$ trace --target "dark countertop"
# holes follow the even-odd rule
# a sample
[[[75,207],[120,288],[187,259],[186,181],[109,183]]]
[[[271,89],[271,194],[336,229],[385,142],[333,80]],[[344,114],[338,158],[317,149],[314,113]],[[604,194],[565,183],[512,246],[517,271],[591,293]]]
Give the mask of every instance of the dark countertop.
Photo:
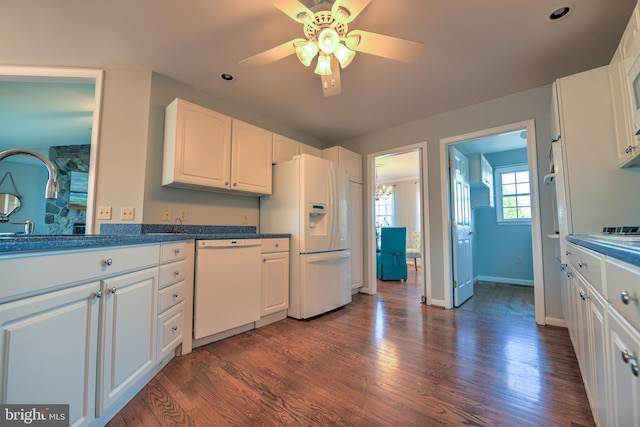
[[[640,239],[634,241],[589,235],[569,235],[566,239],[570,242],[585,247],[594,251],[618,260],[640,267]]]
[[[44,235],[0,237],[0,255],[30,252],[36,252],[117,246],[122,246],[191,240],[257,239],[278,238],[290,238],[290,234],[267,234],[245,233],[142,233],[140,234],[109,234],[87,235],[58,235],[50,236]]]

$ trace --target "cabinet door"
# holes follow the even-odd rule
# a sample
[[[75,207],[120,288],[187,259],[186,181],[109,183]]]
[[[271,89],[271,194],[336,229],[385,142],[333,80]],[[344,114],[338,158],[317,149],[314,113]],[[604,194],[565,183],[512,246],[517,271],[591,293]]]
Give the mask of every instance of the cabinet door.
[[[181,99],[177,99],[165,110],[165,132],[162,185],[190,188],[229,188],[230,176],[231,141],[231,118],[224,115]]]
[[[96,294],[100,289],[100,282],[93,282],[88,284],[0,305],[0,385],[0,402],[4,404],[69,404],[69,426],[88,426],[95,418],[96,371],[99,301]]]
[[[640,334],[618,315],[610,306],[608,310],[609,338],[609,367],[611,398],[610,413],[611,425],[617,427],[640,426],[640,379],[631,369],[634,363],[638,363],[637,359],[640,355]],[[629,355],[626,363],[622,355]]]
[[[607,345],[606,341],[605,316],[605,301],[595,292],[590,290],[588,302],[590,313],[589,312],[590,326],[590,338],[592,354],[592,383],[590,387],[592,394],[592,408],[598,425],[603,426],[608,425],[608,403],[606,367],[606,351]]]
[[[323,153],[321,149],[305,144],[300,143],[300,154],[307,154],[322,158],[323,157]]]
[[[232,143],[231,190],[260,194],[271,194],[272,190],[272,133],[252,125],[233,119]]]
[[[293,159],[293,157],[300,154],[300,143],[294,140],[280,135],[274,134],[273,137],[273,158],[272,160],[273,164],[278,164]]]
[[[364,254],[363,227],[363,193],[362,184],[354,182],[350,182],[350,204],[351,226],[351,271],[352,289],[357,289],[363,286],[363,272],[364,268],[363,263]]]
[[[261,317],[287,309],[289,302],[289,252],[280,252],[278,253],[262,254],[261,281]]]
[[[625,165],[631,161],[635,154],[640,154],[636,149],[637,142],[634,133],[632,124],[633,120],[631,108],[631,101],[628,89],[627,79],[622,54],[622,46],[620,46],[614,55],[609,67],[609,71],[614,122],[616,135],[617,156],[619,165],[621,166]]]
[[[99,413],[100,415],[133,384],[137,381],[155,365],[156,343],[156,301],[158,274],[158,268],[153,268],[105,280],[104,285],[103,341],[101,351],[101,394]]]

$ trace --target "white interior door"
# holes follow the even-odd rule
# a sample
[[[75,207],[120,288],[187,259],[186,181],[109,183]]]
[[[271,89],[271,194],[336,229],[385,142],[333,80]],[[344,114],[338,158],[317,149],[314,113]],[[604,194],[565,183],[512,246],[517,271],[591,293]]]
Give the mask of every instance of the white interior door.
[[[451,145],[450,150],[450,169],[452,188],[451,206],[452,218],[451,224],[453,248],[453,277],[454,283],[453,290],[455,307],[459,307],[463,302],[473,296],[473,281],[472,246],[470,224],[470,207],[469,163],[467,158]]]

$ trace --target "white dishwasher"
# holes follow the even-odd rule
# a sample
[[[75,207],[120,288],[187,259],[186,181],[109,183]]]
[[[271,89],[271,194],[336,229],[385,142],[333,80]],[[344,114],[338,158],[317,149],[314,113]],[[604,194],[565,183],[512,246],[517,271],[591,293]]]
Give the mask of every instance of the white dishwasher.
[[[196,246],[196,259],[194,297],[194,338],[199,339],[256,321],[260,319],[261,239],[232,239],[228,240],[198,240]]]

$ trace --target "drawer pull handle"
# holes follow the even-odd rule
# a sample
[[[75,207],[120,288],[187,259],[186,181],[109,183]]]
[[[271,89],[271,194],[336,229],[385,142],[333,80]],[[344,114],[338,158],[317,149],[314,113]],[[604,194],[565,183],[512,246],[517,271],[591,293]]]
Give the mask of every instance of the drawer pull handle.
[[[565,253],[566,256],[568,256],[572,253],[571,252],[567,250]]]
[[[622,351],[621,352],[622,358],[624,362],[624,363],[629,364],[630,362],[630,367],[633,374],[637,377],[640,375],[640,365],[638,362],[638,357],[634,356],[631,355],[627,349],[626,349]]]
[[[180,272],[179,271],[175,271],[174,274],[175,278],[176,277],[180,275]]]
[[[580,296],[583,301],[585,301],[589,299],[589,298],[586,293],[585,291],[581,290],[579,293]]]
[[[640,299],[637,297],[631,297],[628,291],[627,290],[623,290],[621,293],[621,299],[624,304],[627,305],[629,304],[629,301],[637,301]]]
[[[586,267],[587,264],[581,261],[580,262],[579,260],[578,265],[580,268],[585,267]]]
[[[568,270],[567,273],[567,277],[573,277],[574,274],[573,273],[571,270]]]
[[[117,292],[117,288],[116,287],[113,287],[110,289],[110,293],[115,294]]]
[[[275,246],[275,248],[279,248],[280,244],[279,246],[279,243],[276,243]]]
[[[174,299],[175,298],[178,298],[179,297],[179,293],[177,293],[173,294]]]
[[[103,266],[111,266],[113,263],[112,259],[110,257],[109,259],[103,260],[102,263]]]
[[[99,292],[95,293],[95,297],[97,298],[101,298],[103,294],[102,291],[97,291]]]
[[[177,332],[178,328],[178,326],[173,326],[172,330],[174,331],[172,332]]]
[[[176,249],[174,250],[176,251],[174,251],[176,255],[179,255],[180,253],[180,249],[178,248]]]

